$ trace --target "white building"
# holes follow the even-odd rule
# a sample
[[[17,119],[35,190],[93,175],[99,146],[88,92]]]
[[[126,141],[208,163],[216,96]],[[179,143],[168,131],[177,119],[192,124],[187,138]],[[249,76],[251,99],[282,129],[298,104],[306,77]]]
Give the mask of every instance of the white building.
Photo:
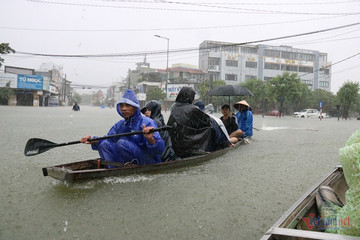
[[[250,45],[241,45],[234,43],[211,41],[206,40],[200,44],[199,59],[199,69],[208,73],[209,80],[214,80],[218,79],[225,80],[227,84],[238,84],[249,79],[260,79],[266,82],[270,79],[278,75],[282,75],[283,71],[293,72],[297,73],[301,80],[308,85],[310,89],[321,89],[330,91],[331,81],[331,63],[328,63],[327,54],[314,50],[292,48],[291,46]]]

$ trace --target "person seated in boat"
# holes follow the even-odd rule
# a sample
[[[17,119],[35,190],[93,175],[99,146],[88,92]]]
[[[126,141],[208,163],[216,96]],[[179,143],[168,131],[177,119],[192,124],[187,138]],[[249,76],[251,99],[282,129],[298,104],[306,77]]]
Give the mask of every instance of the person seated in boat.
[[[176,123],[175,131],[170,131],[170,134],[172,142],[176,155],[183,158],[199,154],[204,154],[207,152],[211,152],[229,146],[229,143],[224,135],[216,136],[215,128],[212,124],[210,116],[201,110],[196,106],[192,104],[195,96],[195,91],[190,87],[183,87],[180,91],[174,103],[171,108],[171,112],[168,120],[167,125],[172,125]]]
[[[143,131],[144,134],[139,134],[122,137],[116,137],[104,140],[101,140],[95,143],[91,143],[92,149],[98,151],[101,158],[106,161],[109,161],[142,165],[149,164],[153,164],[161,162],[161,154],[163,153],[165,144],[159,133],[160,132],[148,132],[157,127],[157,125],[155,121],[141,114],[139,103],[133,91],[128,89],[117,104],[116,108],[118,113],[123,119],[114,124],[107,135],[112,135],[136,131]],[[80,142],[91,144],[88,140],[92,136],[88,136],[81,138]]]
[[[226,129],[229,136],[234,132],[238,130],[237,118],[235,116],[231,111],[230,109],[230,105],[226,104],[225,104],[221,107],[221,111],[222,115],[220,118],[220,119],[223,123]],[[238,142],[238,138],[236,137],[230,137],[231,141],[234,143]]]
[[[201,111],[205,112],[205,104],[202,100],[199,100],[195,101],[194,105],[198,107]]]
[[[239,141],[238,140],[237,138],[230,138],[225,126],[221,119],[213,115],[214,111],[214,108],[212,104],[210,103],[204,107],[204,112],[210,116],[211,118],[212,124],[214,127],[217,137],[219,137],[219,135],[225,135],[226,138],[231,145],[231,146],[235,146],[233,144]]]
[[[165,126],[164,118],[162,113],[161,112],[161,105],[160,101],[152,100],[147,103],[145,107],[141,109],[141,112],[146,116],[152,119],[156,122],[158,127],[162,127]],[[161,156],[162,161],[164,162],[176,160],[177,156],[176,158],[175,152],[172,147],[172,144],[169,133],[169,132],[165,130],[160,132],[160,135],[164,141],[165,145],[165,148]]]
[[[253,116],[251,108],[249,104],[244,100],[241,101],[236,103],[232,106],[239,112],[236,112],[235,116],[237,119],[238,126],[238,130],[235,131],[230,134],[230,138],[231,137],[239,138],[252,137],[253,133]]]
[[[80,106],[76,103],[78,102],[75,102],[72,109],[74,111],[80,111]]]

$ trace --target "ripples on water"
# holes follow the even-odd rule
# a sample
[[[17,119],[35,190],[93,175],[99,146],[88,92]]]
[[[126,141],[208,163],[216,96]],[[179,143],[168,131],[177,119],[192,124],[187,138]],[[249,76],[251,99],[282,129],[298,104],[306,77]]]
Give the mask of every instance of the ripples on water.
[[[344,145],[348,137],[358,128],[360,121],[352,120],[348,121],[333,119],[296,119],[291,117],[281,118],[254,116],[254,126],[261,131],[254,131],[254,140],[251,144],[243,146],[221,157],[193,167],[176,169],[168,172],[155,174],[142,174],[125,177],[113,177],[72,184],[65,183],[42,176],[42,167],[96,158],[97,154],[87,145],[80,144],[52,149],[44,153],[30,157],[25,157],[23,152],[26,141],[33,137],[43,138],[57,143],[75,141],[86,135],[102,136],[120,118],[114,109],[105,109],[82,106],[80,112],[71,112],[71,107],[63,108],[0,107],[0,128],[2,135],[0,147],[2,167],[0,168],[1,198],[0,239],[259,239],[270,226],[308,189],[327,174],[338,162],[338,149]]]

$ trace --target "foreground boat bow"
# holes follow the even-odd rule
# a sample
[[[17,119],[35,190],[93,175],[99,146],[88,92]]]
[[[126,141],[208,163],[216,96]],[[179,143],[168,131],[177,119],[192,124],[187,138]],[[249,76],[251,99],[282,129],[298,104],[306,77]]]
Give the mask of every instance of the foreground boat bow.
[[[349,189],[345,179],[342,167],[338,166],[325,178],[316,184],[301,197],[264,235],[260,240],[333,240],[360,240],[360,237],[356,237],[331,233],[321,232],[317,226],[310,226],[311,230],[309,230],[309,224],[304,220],[310,219],[312,215],[319,216],[319,214],[315,198],[316,193],[321,186],[329,186],[337,193],[341,201],[345,204],[345,192]]]

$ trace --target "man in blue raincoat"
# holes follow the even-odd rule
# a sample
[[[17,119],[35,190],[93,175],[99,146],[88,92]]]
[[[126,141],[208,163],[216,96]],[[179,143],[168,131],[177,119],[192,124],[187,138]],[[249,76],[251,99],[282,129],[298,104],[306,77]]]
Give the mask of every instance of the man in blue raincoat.
[[[253,116],[250,105],[244,100],[241,101],[233,105],[235,109],[239,110],[238,111],[235,116],[236,116],[238,124],[239,129],[236,131],[230,134],[230,137],[238,137],[236,138],[243,137],[241,138],[248,137],[252,137],[253,133]]]
[[[139,103],[133,91],[128,89],[117,104],[116,108],[120,116],[125,119],[119,121],[112,126],[107,135],[112,135],[136,131],[142,131],[145,133],[121,137],[116,137],[96,142],[91,142],[92,149],[98,151],[101,158],[106,161],[137,164],[142,165],[149,164],[153,164],[161,162],[161,155],[164,150],[164,142],[159,133],[160,132],[155,132],[149,133],[149,131],[157,127],[156,122],[151,119],[141,115]],[[92,136],[82,137],[80,141],[84,143],[91,143],[87,140]]]

